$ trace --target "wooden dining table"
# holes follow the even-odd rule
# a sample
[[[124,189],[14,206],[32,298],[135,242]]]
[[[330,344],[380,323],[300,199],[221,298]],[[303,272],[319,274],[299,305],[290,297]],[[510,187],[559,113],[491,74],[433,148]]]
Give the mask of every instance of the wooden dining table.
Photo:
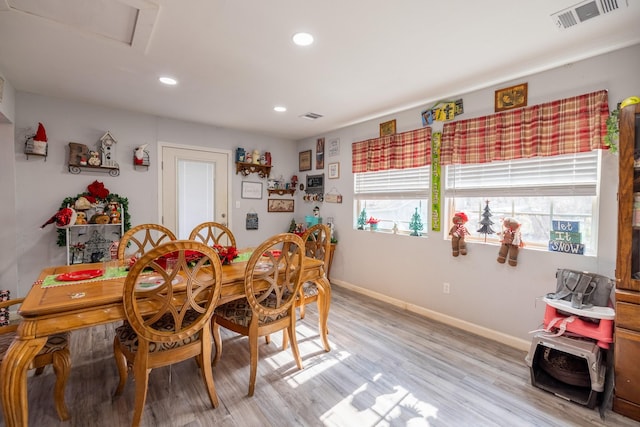
[[[0,392],[6,427],[28,426],[27,371],[31,362],[44,345],[50,335],[62,332],[76,330],[126,319],[123,303],[123,293],[124,277],[99,279],[89,282],[69,282],[63,285],[48,287],[41,286],[48,276],[90,269],[101,269],[103,264],[77,264],[44,268],[26,296],[19,311],[23,319],[17,331],[17,337],[8,350],[0,366]],[[304,261],[303,282],[311,281],[317,284],[319,292],[318,298],[319,328],[324,351],[330,351],[327,324],[331,295],[331,287],[326,275],[323,261],[308,257]],[[245,261],[223,265],[221,294],[218,305],[244,296]]]

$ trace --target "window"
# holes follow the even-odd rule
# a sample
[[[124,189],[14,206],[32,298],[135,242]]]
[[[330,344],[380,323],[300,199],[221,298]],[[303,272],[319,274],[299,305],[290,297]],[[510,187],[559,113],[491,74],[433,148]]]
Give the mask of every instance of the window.
[[[366,219],[372,217],[380,220],[377,230],[392,231],[395,223],[397,225],[399,234],[411,234],[409,226],[417,208],[424,226],[421,235],[426,235],[426,228],[429,194],[430,166],[425,167],[358,173],[354,174],[354,228],[358,227],[358,218],[364,208],[366,212]]]
[[[522,239],[527,247],[548,250],[553,220],[580,222],[581,242],[585,245],[584,254],[596,255],[597,233],[597,202],[600,150],[574,154],[495,162],[481,164],[451,165],[446,167],[445,196],[449,221],[455,211],[464,211],[469,219],[467,226],[471,234],[467,239],[495,243],[500,241],[496,234],[485,235],[477,232],[487,201],[493,223],[492,228],[495,233],[501,231],[501,219],[508,216],[516,218],[521,224]]]

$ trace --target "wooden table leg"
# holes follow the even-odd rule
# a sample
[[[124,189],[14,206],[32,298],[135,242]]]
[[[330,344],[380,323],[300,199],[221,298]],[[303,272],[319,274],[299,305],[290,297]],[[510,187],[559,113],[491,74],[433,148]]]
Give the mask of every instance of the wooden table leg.
[[[328,352],[330,351],[330,347],[328,339],[328,319],[331,297],[331,286],[329,281],[324,277],[315,281],[318,288],[318,297],[317,301],[319,316],[319,330],[323,344],[324,350]]]
[[[44,337],[42,338],[28,339],[16,339],[9,348],[0,367],[0,393],[5,421],[7,427],[28,427],[27,371],[36,354],[42,349],[48,338]]]

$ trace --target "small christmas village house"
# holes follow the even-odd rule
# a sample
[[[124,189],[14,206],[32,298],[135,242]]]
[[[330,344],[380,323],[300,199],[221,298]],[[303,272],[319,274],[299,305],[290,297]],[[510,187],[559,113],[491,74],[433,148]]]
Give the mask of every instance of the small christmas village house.
[[[108,130],[100,139],[100,149],[102,157],[101,164],[106,167],[116,167],[118,166],[115,160],[115,148],[117,141]]]

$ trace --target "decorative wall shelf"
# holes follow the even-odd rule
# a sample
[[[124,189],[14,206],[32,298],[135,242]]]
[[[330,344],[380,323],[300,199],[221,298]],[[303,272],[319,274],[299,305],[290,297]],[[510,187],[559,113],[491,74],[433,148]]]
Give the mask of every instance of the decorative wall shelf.
[[[43,157],[45,162],[48,154],[48,144],[44,143],[45,144],[38,147],[34,145],[33,138],[29,138],[25,143],[25,148],[24,152],[28,161],[30,155],[34,156]]]
[[[272,194],[276,194],[282,196],[286,194],[290,194],[292,197],[295,193],[296,189],[294,188],[290,188],[288,189],[268,189],[268,193],[271,197]]]
[[[250,163],[236,162],[236,174],[241,173],[243,176],[247,176],[252,173],[256,173],[262,178],[269,178],[270,172],[272,165],[265,165]]]
[[[73,165],[69,164],[68,167],[69,172],[73,174],[80,174],[82,170],[87,170],[104,172],[108,172],[110,176],[119,176],[119,166],[110,167],[112,166],[102,166],[80,165]]]

